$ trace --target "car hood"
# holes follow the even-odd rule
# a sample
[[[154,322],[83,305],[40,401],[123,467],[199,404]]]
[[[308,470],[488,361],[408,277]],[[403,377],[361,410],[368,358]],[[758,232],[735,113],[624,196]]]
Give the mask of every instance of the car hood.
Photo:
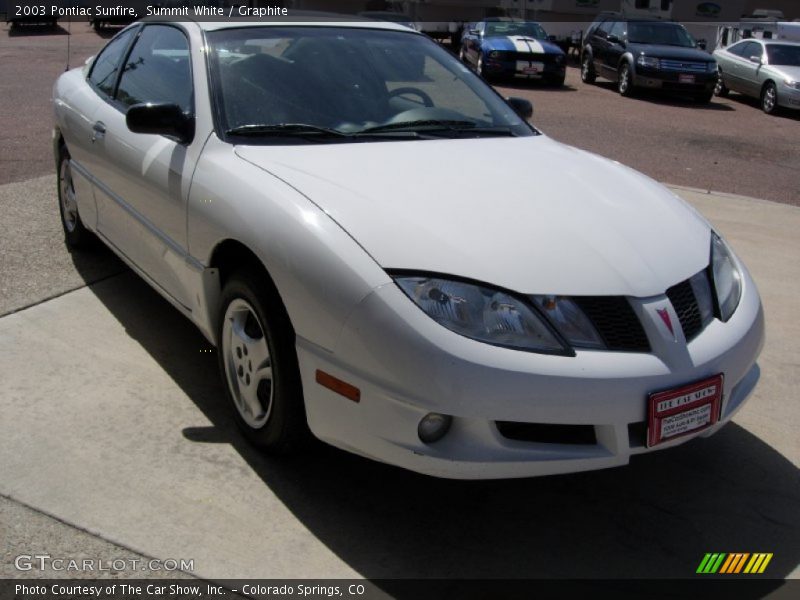
[[[668,59],[710,62],[713,60],[712,55],[705,51],[698,49],[664,45],[648,44],[629,43],[626,48],[636,56],[643,54],[649,56]]]
[[[236,146],[236,155],[276,176],[306,196],[346,230],[383,268],[416,270],[470,278],[524,293],[654,296],[708,266],[710,242],[709,226],[695,211],[667,189],[639,173],[601,157],[556,142],[543,135],[532,137],[279,146]]]
[[[556,45],[548,41],[536,39],[528,36],[494,36],[483,39],[482,48],[486,51],[505,51],[526,53],[547,54],[563,54],[563,51]]]

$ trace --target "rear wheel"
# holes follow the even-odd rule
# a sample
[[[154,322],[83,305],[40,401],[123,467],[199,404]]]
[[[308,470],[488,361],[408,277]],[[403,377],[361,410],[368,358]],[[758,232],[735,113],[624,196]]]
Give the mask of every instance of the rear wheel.
[[[293,330],[287,313],[277,292],[264,271],[253,267],[236,272],[223,287],[218,331],[219,347],[219,366],[236,422],[249,441],[263,450],[275,454],[289,454],[302,448],[311,437],[307,424]]]
[[[95,240],[93,234],[85,228],[79,214],[76,194],[72,174],[72,169],[69,154],[63,145],[59,153],[58,176],[58,190],[59,208],[66,245],[71,249],[86,249],[92,246]]]
[[[778,107],[778,94],[776,85],[772,82],[768,82],[763,88],[761,98],[761,106],[763,111],[767,114],[776,114]]]
[[[591,61],[591,57],[587,54],[585,54],[581,64],[581,81],[587,84],[591,84],[595,83],[596,79],[596,75]]]
[[[630,66],[628,63],[623,63],[619,68],[617,85],[619,94],[626,97],[630,97],[633,93],[634,88]]]

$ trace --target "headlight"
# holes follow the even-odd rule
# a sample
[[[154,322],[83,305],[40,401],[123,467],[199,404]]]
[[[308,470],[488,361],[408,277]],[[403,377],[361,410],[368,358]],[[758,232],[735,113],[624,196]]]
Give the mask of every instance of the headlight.
[[[499,58],[501,54],[499,51],[490,51],[487,55],[491,58]]]
[[[565,56],[560,54],[555,56],[555,64],[560,64],[564,63]]]
[[[536,308],[521,297],[480,285],[438,278],[407,276],[399,276],[394,279],[402,290],[429,316],[441,325],[452,331],[481,342],[535,352],[569,354],[570,350],[547,323]]]
[[[707,63],[707,68],[708,72],[718,72],[718,64],[714,61],[710,61],[712,62]]]
[[[796,90],[800,90],[800,81],[796,81],[791,79],[786,79],[785,81],[784,79],[784,84],[788,87]]]
[[[654,69],[660,69],[660,61],[658,58],[650,57],[642,55],[638,57],[637,62],[638,65],[644,67]]]
[[[728,320],[735,311],[740,301],[742,289],[742,275],[735,263],[731,252],[723,240],[716,234],[712,232],[711,255],[711,265],[713,277],[714,290],[720,319],[724,322]]]

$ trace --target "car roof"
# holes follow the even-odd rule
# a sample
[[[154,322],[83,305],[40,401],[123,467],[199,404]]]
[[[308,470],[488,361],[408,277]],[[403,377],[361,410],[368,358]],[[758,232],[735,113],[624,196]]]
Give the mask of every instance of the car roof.
[[[193,22],[202,30],[209,31],[255,27],[292,27],[303,26],[326,27],[344,27],[371,29],[392,30],[406,32],[411,31],[405,26],[394,22],[376,20],[357,16],[320,12],[295,11],[288,17],[277,17],[273,19],[257,20],[201,21],[195,21],[185,18],[180,19]],[[145,21],[152,22],[149,18]]]
[[[746,42],[756,42],[761,43],[767,45],[787,45],[791,46],[800,47],[800,42],[770,38],[767,39],[751,37],[752,38],[744,38],[732,43],[725,48],[735,45]]]

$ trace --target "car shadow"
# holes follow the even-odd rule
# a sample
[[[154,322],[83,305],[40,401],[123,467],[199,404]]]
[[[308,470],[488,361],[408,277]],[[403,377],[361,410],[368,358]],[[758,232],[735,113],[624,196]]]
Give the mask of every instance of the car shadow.
[[[727,112],[732,112],[737,109],[727,104],[721,103],[714,97],[711,102],[706,104],[695,102],[691,97],[677,93],[669,93],[646,89],[637,89],[632,97],[624,98],[620,97],[620,100],[633,101],[642,101],[652,104],[682,108],[690,108],[696,110],[703,110]],[[616,84],[613,82],[597,80],[593,85],[618,95]]]
[[[639,578],[692,577],[706,552],[772,552],[768,576],[782,579],[800,563],[800,526],[798,469],[776,450],[736,424],[730,424],[711,439],[697,440],[668,451],[634,458],[628,467],[595,472],[517,480],[459,481],[430,478],[349,454],[321,444],[303,456],[273,459],[256,451],[240,435],[224,399],[222,383],[216,372],[217,354],[190,322],[132,273],[101,282],[89,288],[140,346],[147,351],[208,419],[210,426],[184,428],[183,437],[193,443],[230,444],[261,480],[314,536],[358,573],[395,594],[390,578]]]
[[[575,92],[579,90],[576,87],[566,84],[558,86],[542,81],[502,81],[492,82],[492,85],[496,88],[524,91],[549,92],[556,93]]]
[[[12,28],[11,24],[7,24],[8,33],[9,37],[61,36],[70,34],[68,30],[64,28],[60,23],[53,27],[45,24],[27,23],[21,24],[17,23]]]
[[[735,92],[730,92],[726,99],[738,105],[744,105],[762,112],[760,100],[756,98]],[[800,110],[794,110],[781,107],[771,115],[764,115],[767,116],[787,119],[789,120],[800,121]]]

